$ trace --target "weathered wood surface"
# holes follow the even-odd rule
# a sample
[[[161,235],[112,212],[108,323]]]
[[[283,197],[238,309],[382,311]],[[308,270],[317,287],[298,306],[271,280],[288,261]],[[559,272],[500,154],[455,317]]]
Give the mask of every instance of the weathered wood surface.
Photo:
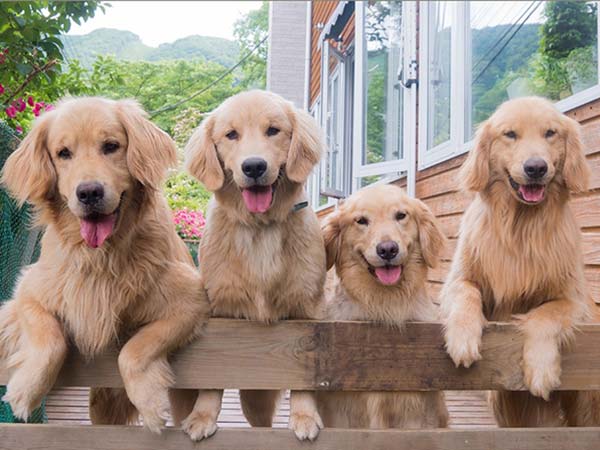
[[[497,429],[409,431],[385,430],[372,431],[324,429],[313,444],[297,441],[290,430],[254,429],[234,429],[220,430],[212,437],[200,443],[194,443],[182,431],[175,429],[166,429],[158,436],[138,427],[104,426],[70,426],[9,424],[0,426],[0,450],[42,449],[49,450],[78,450],[92,448],[98,450],[154,450],[182,450],[186,449],[221,450],[241,449],[246,450],[291,450],[312,448],[322,450],[391,450],[555,450],[559,449],[580,450],[597,450],[600,439],[600,428]]]
[[[360,322],[288,321],[270,325],[238,320],[212,319],[207,326],[205,336],[172,357],[178,388],[233,388],[256,389],[278,388],[321,390],[480,390],[503,388],[511,390],[523,390],[520,363],[522,339],[514,325],[493,323],[485,331],[482,349],[483,360],[469,369],[455,368],[445,351],[441,325],[436,323],[409,323],[401,330]],[[600,325],[581,326],[571,348],[563,352],[562,390],[600,389]],[[58,381],[58,386],[122,386],[116,363],[116,352],[103,355],[88,363],[73,353],[68,359]],[[7,374],[1,373],[0,383],[7,383]]]

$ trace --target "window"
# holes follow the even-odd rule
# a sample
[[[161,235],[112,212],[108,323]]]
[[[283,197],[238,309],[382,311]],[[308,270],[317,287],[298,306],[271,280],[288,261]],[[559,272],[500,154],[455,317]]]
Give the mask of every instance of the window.
[[[467,150],[477,127],[503,102],[512,98],[528,95],[540,95],[555,101],[560,109],[567,110],[600,97],[598,62],[598,29],[597,6],[596,2],[542,1],[515,1],[439,2],[421,2],[420,25],[421,52],[420,56],[419,143],[419,168],[422,169],[455,156]]]
[[[412,88],[406,88],[402,82],[405,59],[412,54],[412,45],[406,46],[404,20],[414,12],[408,8],[415,6],[410,2],[394,1],[356,2],[356,57],[354,135],[354,146],[357,150],[353,157],[354,189],[383,179],[398,178],[398,174],[408,172],[412,159],[408,156],[412,153],[405,149],[413,147],[414,143],[406,138],[413,134],[403,132],[414,125],[414,114],[405,114],[412,104]]]

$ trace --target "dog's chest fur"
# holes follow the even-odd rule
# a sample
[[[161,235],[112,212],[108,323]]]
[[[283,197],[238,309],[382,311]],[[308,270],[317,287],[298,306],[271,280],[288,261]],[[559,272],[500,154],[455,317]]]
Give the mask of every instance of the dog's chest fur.
[[[521,217],[504,217],[501,221],[493,217],[484,215],[476,221],[474,236],[478,236],[477,242],[469,242],[474,263],[470,270],[477,275],[473,279],[484,280],[481,289],[488,318],[495,320],[508,320],[512,314],[524,313],[546,301],[569,294],[562,291],[568,279],[578,278],[579,232],[569,208],[566,208],[554,218],[541,211],[536,215]]]

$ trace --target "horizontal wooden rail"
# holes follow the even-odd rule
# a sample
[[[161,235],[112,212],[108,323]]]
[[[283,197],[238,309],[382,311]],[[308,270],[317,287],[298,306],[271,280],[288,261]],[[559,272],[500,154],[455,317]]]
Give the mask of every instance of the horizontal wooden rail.
[[[514,390],[523,390],[521,367],[522,337],[513,325],[494,323],[485,329],[482,350],[483,359],[470,368],[455,368],[445,351],[441,325],[436,323],[409,323],[401,330],[360,322],[286,321],[271,325],[239,320],[212,319],[207,326],[204,337],[171,357],[179,388],[303,389],[310,390],[483,390],[500,388]],[[585,325],[578,330],[573,346],[563,352],[562,390],[600,390],[600,325]],[[123,386],[116,364],[116,352],[109,352],[88,363],[75,353],[70,356],[62,371],[57,384],[63,386],[95,386],[116,387]],[[0,373],[0,384],[7,382],[7,373]]]
[[[212,437],[200,443],[194,443],[179,429],[165,429],[159,437],[140,427],[98,426],[34,425],[11,424],[0,426],[0,450],[40,450],[79,450],[84,449],[107,450],[183,450],[187,449],[218,450],[281,450],[312,449],[327,450],[381,450],[385,449],[404,450],[555,450],[559,449],[580,450],[597,450],[600,440],[600,428],[554,428],[520,429],[444,430],[411,431],[385,430],[370,431],[324,429],[314,443],[298,442],[290,430],[259,429],[222,429]]]

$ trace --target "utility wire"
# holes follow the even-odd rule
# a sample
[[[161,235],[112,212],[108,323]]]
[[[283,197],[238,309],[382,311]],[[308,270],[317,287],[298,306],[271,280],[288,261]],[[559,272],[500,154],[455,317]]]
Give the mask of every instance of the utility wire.
[[[491,47],[487,49],[484,55],[475,63],[473,67],[473,72],[477,69],[480,64],[484,62],[488,55],[490,55],[495,49],[514,28],[516,26],[517,26],[525,15],[530,12],[530,10],[536,3],[535,1],[531,2],[519,17],[512,25],[508,26],[504,33],[501,36]]]
[[[246,61],[267,39],[269,35],[267,35],[242,58],[235,64],[224,72],[212,82],[200,90],[186,98],[174,103],[150,112],[150,119],[151,119],[165,112],[170,111],[190,101],[196,97],[209,90]]]
[[[498,51],[490,60],[486,65],[479,73],[473,81],[472,84],[475,84],[483,74],[491,65],[497,58],[520,30],[527,21],[529,19],[542,3],[543,2],[539,2],[536,6],[528,15],[503,45]]]

